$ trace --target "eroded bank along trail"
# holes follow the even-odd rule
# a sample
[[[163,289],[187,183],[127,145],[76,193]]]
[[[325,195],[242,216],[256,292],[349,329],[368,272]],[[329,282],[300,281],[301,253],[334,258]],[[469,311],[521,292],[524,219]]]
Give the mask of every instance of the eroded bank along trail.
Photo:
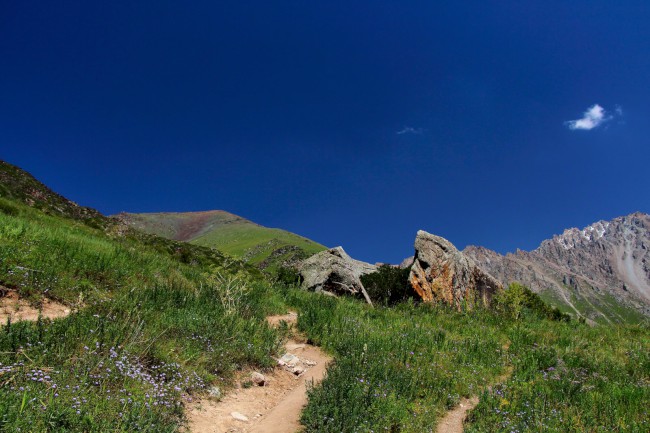
[[[54,319],[67,316],[71,313],[71,309],[67,306],[48,299],[44,299],[40,309],[33,306],[28,302],[20,298],[16,291],[0,286],[0,326],[5,325],[8,319],[13,323],[20,321],[36,321],[40,315],[44,318]]]
[[[253,384],[249,387],[243,387],[232,391],[218,401],[207,398],[190,403],[186,407],[190,433],[293,433],[301,430],[300,415],[307,402],[307,383],[320,381],[324,376],[328,364],[332,359],[319,348],[302,341],[297,337],[285,343],[285,354],[280,360],[280,365],[271,372],[264,375],[264,386],[258,386]],[[283,321],[292,326],[297,320],[297,313],[291,313],[284,315],[267,317],[269,324],[276,326]],[[238,382],[247,382],[250,378],[250,373],[243,373]]]

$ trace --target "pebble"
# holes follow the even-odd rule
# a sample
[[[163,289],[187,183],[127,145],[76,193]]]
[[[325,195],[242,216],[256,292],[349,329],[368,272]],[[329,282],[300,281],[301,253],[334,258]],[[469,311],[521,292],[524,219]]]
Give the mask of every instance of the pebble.
[[[212,386],[209,390],[208,392],[210,396],[210,397],[214,398],[218,400],[222,397],[222,394],[220,388],[217,386]]]
[[[288,353],[287,353],[281,357],[278,362],[278,364],[282,366],[286,365],[290,366],[294,366],[300,361],[298,357],[292,354]]]
[[[238,412],[231,412],[231,416],[236,420],[244,422],[248,422],[250,420],[246,416]]]
[[[258,372],[254,372],[251,374],[251,378],[252,382],[258,386],[264,386],[267,382],[266,377],[262,374]]]

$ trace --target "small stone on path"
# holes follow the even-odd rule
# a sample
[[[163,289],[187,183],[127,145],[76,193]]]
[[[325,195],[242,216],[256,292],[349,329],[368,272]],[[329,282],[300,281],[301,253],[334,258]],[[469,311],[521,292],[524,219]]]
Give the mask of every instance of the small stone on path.
[[[213,386],[208,390],[210,397],[214,398],[218,400],[221,399],[222,395],[222,393],[219,387],[217,386]]]
[[[258,386],[265,386],[267,381],[265,376],[262,374],[258,372],[254,372],[251,374],[251,378],[252,382]]]
[[[238,421],[247,422],[249,421],[248,417],[238,412],[231,412],[231,416]]]
[[[289,366],[294,366],[300,361],[298,357],[292,354],[288,353],[284,354],[277,363],[282,366],[288,365]]]

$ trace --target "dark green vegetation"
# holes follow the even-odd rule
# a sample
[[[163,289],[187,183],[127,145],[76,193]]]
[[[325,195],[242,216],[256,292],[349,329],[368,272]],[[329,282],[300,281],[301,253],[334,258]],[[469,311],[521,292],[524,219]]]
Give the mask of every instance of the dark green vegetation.
[[[44,213],[82,221],[88,225],[98,227],[106,226],[108,219],[95,210],[80,206],[51,190],[22,169],[0,160],[0,197],[23,203]],[[0,210],[7,214],[17,211],[12,204],[5,201],[0,204]]]
[[[650,406],[650,330],[647,325],[590,327],[574,320],[568,322],[522,286],[513,286],[497,299],[495,310],[456,311],[445,307],[416,304],[403,289],[404,271],[384,268],[366,280],[380,306],[372,308],[355,299],[335,299],[293,288],[295,273],[280,273],[275,283],[268,283],[260,272],[215,250],[140,233],[89,210],[80,213],[63,198],[45,190],[31,203],[31,179],[3,183],[0,201],[0,283],[36,303],[48,296],[79,309],[68,318],[4,324],[0,329],[0,431],[175,432],[183,428],[182,401],[204,394],[212,386],[228,389],[238,368],[270,368],[282,342],[282,333],[268,327],[263,316],[293,308],[299,312],[299,328],[313,341],[332,353],[336,359],[323,383],[312,389],[303,420],[308,432],[431,431],[442,414],[464,396],[481,395],[481,403],[470,415],[466,431],[614,431],[647,432]]]
[[[216,248],[225,253],[272,272],[282,265],[293,264],[327,248],[308,239],[284,230],[267,228],[240,217],[224,211],[207,211],[205,212],[170,213],[121,214],[116,217],[129,225],[145,232],[171,239],[188,242],[197,245]]]
[[[415,294],[409,282],[409,278],[410,268],[403,269],[386,264],[380,266],[377,271],[370,274],[362,275],[360,279],[369,296],[373,302],[386,306],[393,305],[407,300],[413,298]]]

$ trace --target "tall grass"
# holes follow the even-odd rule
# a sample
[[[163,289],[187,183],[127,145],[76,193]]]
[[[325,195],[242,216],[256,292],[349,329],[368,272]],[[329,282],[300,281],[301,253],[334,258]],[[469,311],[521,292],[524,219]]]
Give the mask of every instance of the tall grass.
[[[334,299],[293,289],[282,289],[270,285],[248,268],[213,251],[107,228],[95,229],[78,222],[42,213],[0,198],[0,284],[17,290],[37,304],[44,297],[53,297],[80,308],[69,317],[53,321],[41,319],[34,323],[6,323],[0,329],[0,431],[174,432],[183,426],[182,403],[212,386],[229,387],[235,370],[248,367],[270,368],[281,344],[281,335],[266,324],[264,316],[291,306],[300,312],[298,327],[312,340],[336,356],[324,382],[309,389],[309,403],[301,418],[308,432],[433,431],[441,416],[464,396],[481,395],[481,402],[468,418],[467,432],[507,431],[648,431],[650,396],[650,331],[647,325],[590,327],[576,322],[557,322],[544,319],[545,315],[478,310],[460,313],[441,306],[415,305],[411,300],[392,307],[371,308],[352,299]],[[511,370],[511,378],[500,377]]]
[[[370,308],[356,301],[344,299],[336,300],[315,295],[289,291],[286,300],[301,311],[299,326],[314,341],[334,353],[336,361],[321,384],[311,389],[302,420],[308,432],[433,431],[446,410],[456,405],[461,397],[479,395],[482,400],[467,421],[466,432],[623,431],[648,432],[650,400],[650,329],[646,326],[602,326],[593,328],[577,322],[551,321],[531,312],[518,320],[507,314],[482,310],[460,313],[441,307],[404,303],[394,308]]]
[[[505,431],[570,432],[609,432],[613,431],[646,432],[650,430],[650,331],[645,326],[599,326],[594,328],[541,321],[529,321],[507,330],[513,343],[510,349],[514,370],[513,375],[507,382],[483,393],[478,407],[472,412],[468,432]]]
[[[407,431],[417,432],[428,431],[445,411],[459,402],[460,398],[475,394],[502,373],[507,359],[505,350],[506,336],[499,326],[496,318],[487,312],[477,311],[472,314],[460,314],[442,307],[417,306],[407,302],[395,308],[382,308],[372,309],[356,301],[342,299],[336,300],[315,295],[293,294],[288,301],[300,309],[299,326],[314,341],[334,353],[336,360],[323,383],[309,391],[309,403],[303,414],[302,420],[308,432]]]
[[[128,234],[114,235],[71,220],[46,215],[15,203],[20,212],[15,215],[0,213],[0,283],[18,290],[21,295],[37,299],[41,295],[71,303],[94,297],[101,298],[116,290],[138,288],[173,284],[187,288],[199,283],[206,272],[240,273],[248,277],[252,276],[246,267],[234,260],[229,260],[213,251],[145,235],[138,237]],[[215,257],[211,260],[205,259],[206,250]]]
[[[266,324],[264,316],[282,306],[271,287],[238,267],[236,271],[216,263],[176,254],[165,250],[169,243],[149,245],[128,237],[113,238],[103,232],[69,220],[43,215],[19,206],[19,212],[0,213],[0,284],[13,288],[37,302],[44,297],[52,297],[78,306],[80,310],[66,318],[53,321],[40,319],[35,323],[6,323],[0,330],[0,431],[125,431],[176,432],[183,422],[182,402],[211,386],[230,387],[234,371],[245,367],[270,368],[280,345],[280,335]]]

